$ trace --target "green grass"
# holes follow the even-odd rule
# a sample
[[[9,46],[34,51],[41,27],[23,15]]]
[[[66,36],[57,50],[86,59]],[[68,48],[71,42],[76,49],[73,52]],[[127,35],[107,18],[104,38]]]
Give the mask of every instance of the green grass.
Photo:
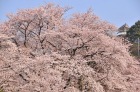
[[[4,92],[1,88],[0,91],[0,92]]]

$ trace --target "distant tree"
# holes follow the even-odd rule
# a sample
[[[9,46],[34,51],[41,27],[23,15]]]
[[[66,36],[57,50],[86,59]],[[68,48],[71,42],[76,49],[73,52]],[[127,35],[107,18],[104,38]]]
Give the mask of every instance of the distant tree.
[[[140,20],[138,21],[128,30],[127,35],[128,39],[132,42],[135,42],[138,37],[140,38]]]

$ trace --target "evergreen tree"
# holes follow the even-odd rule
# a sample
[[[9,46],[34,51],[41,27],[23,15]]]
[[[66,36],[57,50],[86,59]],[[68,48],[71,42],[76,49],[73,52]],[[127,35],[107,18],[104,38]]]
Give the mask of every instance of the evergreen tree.
[[[131,27],[128,31],[127,34],[128,39],[132,42],[135,42],[138,37],[140,38],[140,20],[138,21],[132,26]]]

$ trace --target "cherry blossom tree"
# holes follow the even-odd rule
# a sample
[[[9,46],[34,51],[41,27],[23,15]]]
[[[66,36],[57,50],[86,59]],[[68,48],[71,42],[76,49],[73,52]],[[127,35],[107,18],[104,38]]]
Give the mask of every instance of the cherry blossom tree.
[[[77,51],[79,53],[83,53],[84,51],[84,54],[89,53],[89,50],[88,49],[92,50],[92,46],[96,45],[97,44],[93,44],[99,39],[96,39],[99,33],[100,34],[105,34],[105,30],[113,30],[117,28],[113,25],[107,22],[102,20],[97,16],[93,13],[92,9],[90,9],[85,13],[78,13],[73,15],[67,22],[64,28],[62,29],[66,31],[61,31],[65,34],[62,36],[61,35],[61,39],[63,38],[62,44],[64,45],[61,47],[64,47],[66,52],[71,56],[71,57],[76,55]],[[92,53],[93,53],[92,51],[91,55],[92,57]]]
[[[60,25],[62,25],[63,21],[63,16],[62,18],[63,14],[70,8],[63,8],[59,6],[55,6],[55,5],[50,3],[45,6],[41,6],[41,7],[35,9],[31,9],[21,10],[16,14],[9,14],[8,16],[10,25],[12,30],[16,32],[15,33],[18,37],[19,35],[21,39],[24,43],[24,46],[27,47],[27,42],[29,43],[28,41],[32,38],[36,39],[37,42],[40,43],[41,48],[43,48],[43,46],[42,45],[45,38],[44,35],[43,37],[44,32],[52,30],[58,30]]]
[[[115,26],[107,22],[102,20],[97,16],[94,14],[92,9],[91,8],[85,13],[79,13],[73,14],[73,15],[70,19],[70,25],[71,23],[74,27],[75,26],[79,28],[79,30],[84,31],[84,30],[97,31],[102,30],[103,31],[111,29],[111,30],[117,28]]]
[[[14,14],[8,15],[9,20],[0,25],[0,84],[0,88],[6,92],[56,92],[122,92],[139,92],[140,80],[140,71],[139,62],[133,57],[132,57],[128,51],[129,45],[122,44],[121,40],[119,38],[113,37],[112,38],[106,35],[106,30],[113,30],[117,28],[114,25],[102,20],[92,12],[91,8],[85,13],[77,13],[73,15],[69,19],[65,19],[63,16],[70,8],[63,8],[57,5],[52,4],[48,4],[38,8],[21,10]]]

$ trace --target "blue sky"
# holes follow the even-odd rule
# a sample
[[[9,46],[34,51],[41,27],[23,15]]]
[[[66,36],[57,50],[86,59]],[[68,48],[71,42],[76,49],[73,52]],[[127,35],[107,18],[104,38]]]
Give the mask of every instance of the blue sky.
[[[134,24],[136,21],[140,20],[140,0],[0,0],[0,20],[1,22],[5,20],[6,20],[6,14],[9,13],[14,13],[18,10],[20,9],[31,8],[37,7],[44,4],[48,2],[53,2],[62,6],[69,6],[73,7],[66,15],[66,17],[69,17],[72,13],[77,12],[85,12],[88,8],[92,7],[94,11],[94,13],[100,17],[103,20],[109,21],[111,23],[119,27],[125,23],[126,23],[130,26]]]

